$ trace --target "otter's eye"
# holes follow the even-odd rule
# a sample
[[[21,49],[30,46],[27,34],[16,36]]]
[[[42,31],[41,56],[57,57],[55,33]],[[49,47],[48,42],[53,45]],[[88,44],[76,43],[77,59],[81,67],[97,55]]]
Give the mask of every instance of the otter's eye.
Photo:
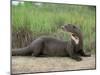
[[[73,28],[76,28],[74,25]]]

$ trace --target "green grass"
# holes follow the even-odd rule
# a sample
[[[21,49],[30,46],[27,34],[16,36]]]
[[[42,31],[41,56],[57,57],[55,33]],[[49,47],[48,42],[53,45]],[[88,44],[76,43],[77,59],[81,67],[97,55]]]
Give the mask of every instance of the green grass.
[[[35,36],[44,35],[48,35],[53,36],[53,35],[59,38],[66,40],[67,36],[65,33],[61,32],[60,27],[64,24],[69,23],[78,25],[81,29],[83,33],[84,37],[84,46],[87,50],[88,49],[96,50],[91,48],[91,42],[95,42],[95,30],[92,29],[95,29],[95,16],[96,18],[95,13],[96,15],[95,7],[93,6],[87,6],[75,5],[61,4],[57,4],[43,3],[39,6],[34,4],[33,2],[33,4],[30,2],[25,2],[25,4],[24,5],[12,6],[12,23],[13,29],[15,32],[19,31],[20,28],[25,27],[30,28],[28,29],[32,31],[34,38]]]

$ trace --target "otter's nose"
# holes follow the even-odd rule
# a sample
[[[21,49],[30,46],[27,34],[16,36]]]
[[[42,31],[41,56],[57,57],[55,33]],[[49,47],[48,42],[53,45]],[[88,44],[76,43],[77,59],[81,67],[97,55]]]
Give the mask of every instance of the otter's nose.
[[[62,29],[64,29],[64,26],[61,26]]]

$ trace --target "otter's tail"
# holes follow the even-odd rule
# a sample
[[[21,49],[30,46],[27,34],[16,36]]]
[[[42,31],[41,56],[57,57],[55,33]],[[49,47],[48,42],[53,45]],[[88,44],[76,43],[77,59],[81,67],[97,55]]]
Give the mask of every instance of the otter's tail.
[[[32,51],[28,48],[30,47],[23,47],[25,48],[13,49],[12,50],[12,56],[27,56],[32,54]]]

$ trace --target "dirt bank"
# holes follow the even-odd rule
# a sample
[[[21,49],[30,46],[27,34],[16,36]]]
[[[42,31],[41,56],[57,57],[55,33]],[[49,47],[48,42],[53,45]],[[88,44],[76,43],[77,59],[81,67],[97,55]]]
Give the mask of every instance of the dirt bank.
[[[12,59],[12,72],[13,74],[18,73],[31,73],[40,72],[55,71],[71,70],[75,70],[86,69],[95,69],[95,55],[90,56],[92,57],[82,57],[83,59],[82,61],[78,62],[67,57],[33,57],[29,56],[31,57],[13,56]]]

